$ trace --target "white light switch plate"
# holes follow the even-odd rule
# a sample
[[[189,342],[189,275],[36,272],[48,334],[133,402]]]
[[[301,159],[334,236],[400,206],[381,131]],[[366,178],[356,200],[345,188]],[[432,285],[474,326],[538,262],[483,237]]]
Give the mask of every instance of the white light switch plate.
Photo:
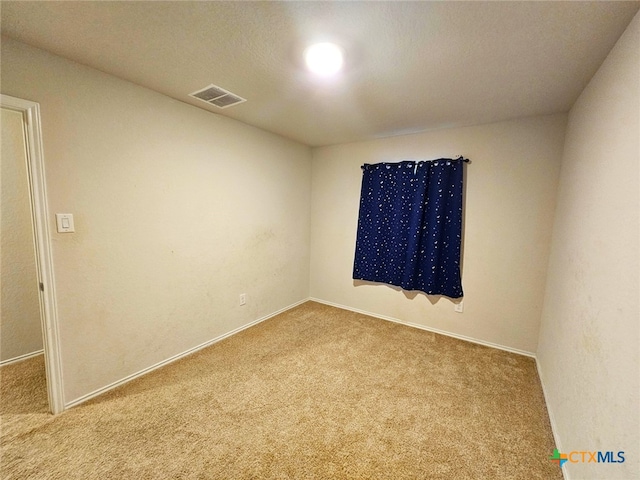
[[[60,233],[70,233],[75,232],[74,223],[72,214],[56,214],[57,232]]]

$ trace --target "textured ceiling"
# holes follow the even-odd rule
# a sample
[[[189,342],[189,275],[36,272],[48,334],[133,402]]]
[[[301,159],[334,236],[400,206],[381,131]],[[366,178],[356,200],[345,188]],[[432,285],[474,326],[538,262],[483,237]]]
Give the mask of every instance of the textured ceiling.
[[[224,115],[312,146],[326,145],[439,128],[484,123],[512,118],[568,111],[640,7],[640,2],[296,2],[19,2],[1,1],[2,34],[93,67],[215,113]],[[309,43],[321,40],[335,41],[346,49],[346,70],[333,81],[319,81],[304,71],[301,52]],[[222,111],[192,98],[187,94],[214,83],[248,100]]]

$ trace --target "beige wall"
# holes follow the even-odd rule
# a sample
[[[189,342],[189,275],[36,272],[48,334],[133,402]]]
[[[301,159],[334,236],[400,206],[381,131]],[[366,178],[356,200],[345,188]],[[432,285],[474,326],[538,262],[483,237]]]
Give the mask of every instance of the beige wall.
[[[311,260],[311,296],[325,301],[529,353],[536,350],[557,184],[566,122],[565,114],[524,119],[474,127],[451,129],[315,149],[313,161]],[[456,156],[460,154],[472,159],[465,172],[466,193],[463,256],[464,313],[455,313],[450,299],[405,292],[382,284],[355,284],[351,279],[361,181],[361,164],[369,163]]]
[[[0,166],[0,206],[1,210],[0,237],[0,361],[6,361],[42,350],[42,336],[32,224],[23,123],[22,113],[3,108],[1,120],[2,130]]]
[[[622,464],[565,464],[569,479],[636,479],[640,471],[639,412],[638,402],[640,397],[638,352],[640,343],[639,295],[640,159],[640,14],[636,16],[570,112],[565,150],[563,158],[546,294],[539,342],[538,359],[550,412],[554,419],[562,451],[583,450],[626,451],[626,461]]]
[[[67,403],[308,297],[309,261],[309,221],[311,156],[309,148],[235,121],[200,110],[151,91],[3,37],[2,48],[2,93],[35,101],[41,104],[43,137],[60,329],[65,399]],[[76,234],[55,234],[54,213],[74,213]],[[237,305],[240,292],[248,294],[247,306]]]

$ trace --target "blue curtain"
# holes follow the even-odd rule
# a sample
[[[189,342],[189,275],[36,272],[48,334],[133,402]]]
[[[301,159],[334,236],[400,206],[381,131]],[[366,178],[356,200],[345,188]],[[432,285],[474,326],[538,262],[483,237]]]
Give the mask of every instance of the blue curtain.
[[[428,161],[368,164],[362,165],[363,173],[353,278],[368,281],[385,283],[401,287],[406,290],[417,290],[433,295],[442,295],[452,298],[463,297],[460,270],[460,258],[462,218],[463,158]]]

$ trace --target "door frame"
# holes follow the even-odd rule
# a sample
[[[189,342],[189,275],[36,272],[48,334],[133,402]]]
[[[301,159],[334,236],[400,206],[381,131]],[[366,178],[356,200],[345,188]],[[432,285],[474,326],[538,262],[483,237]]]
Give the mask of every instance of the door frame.
[[[58,321],[52,253],[45,176],[45,172],[40,111],[39,103],[1,94],[1,107],[23,113],[27,159],[27,170],[31,205],[36,267],[39,285],[40,312],[42,328],[49,408],[53,414],[61,413],[65,408],[63,389],[59,326]]]

